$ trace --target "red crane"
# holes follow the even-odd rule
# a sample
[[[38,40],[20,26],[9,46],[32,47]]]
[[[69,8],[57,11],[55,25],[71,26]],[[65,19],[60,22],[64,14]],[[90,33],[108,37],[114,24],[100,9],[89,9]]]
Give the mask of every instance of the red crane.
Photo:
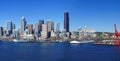
[[[116,24],[114,24],[115,33],[112,35],[114,36],[113,41],[114,45],[120,45],[120,34],[117,30]]]

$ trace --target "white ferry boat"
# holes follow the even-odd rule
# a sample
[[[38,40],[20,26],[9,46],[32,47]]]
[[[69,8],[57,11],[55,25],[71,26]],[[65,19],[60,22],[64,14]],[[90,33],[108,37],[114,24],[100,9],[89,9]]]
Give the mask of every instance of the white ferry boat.
[[[73,40],[75,41],[70,41],[70,43],[91,43],[95,41],[91,40],[87,40],[79,41]]]
[[[77,44],[81,42],[77,41],[73,40],[75,41],[70,41],[70,43],[72,43]]]

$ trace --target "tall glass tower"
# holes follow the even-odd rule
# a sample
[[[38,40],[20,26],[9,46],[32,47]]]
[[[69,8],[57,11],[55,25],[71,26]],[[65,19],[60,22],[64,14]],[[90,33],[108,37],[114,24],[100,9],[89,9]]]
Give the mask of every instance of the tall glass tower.
[[[6,34],[8,35],[12,34],[12,22],[9,20],[8,20],[5,25]]]
[[[26,21],[25,17],[22,17],[21,24],[21,34],[23,35],[26,28]]]
[[[64,14],[64,29],[67,31],[65,32],[69,32],[69,14],[70,13],[66,12]]]
[[[12,31],[12,22],[11,21],[7,21],[6,24],[6,29],[10,31]]]
[[[60,23],[56,23],[56,32],[59,32],[60,30]]]

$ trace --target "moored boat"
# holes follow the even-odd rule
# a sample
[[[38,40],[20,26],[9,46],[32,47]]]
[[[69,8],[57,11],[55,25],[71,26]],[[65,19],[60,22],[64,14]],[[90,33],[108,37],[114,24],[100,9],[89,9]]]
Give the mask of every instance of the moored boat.
[[[77,44],[81,42],[75,40],[74,41],[70,41],[70,43],[72,43]]]
[[[19,39],[21,40],[17,39],[13,39],[13,42],[29,42],[29,40]]]

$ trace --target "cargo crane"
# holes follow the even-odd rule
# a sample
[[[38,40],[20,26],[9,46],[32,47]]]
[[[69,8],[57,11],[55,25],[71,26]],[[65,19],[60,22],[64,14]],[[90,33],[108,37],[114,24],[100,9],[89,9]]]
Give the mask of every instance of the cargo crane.
[[[120,45],[120,34],[117,30],[116,24],[114,24],[115,33],[112,35],[114,36],[113,40],[113,44],[116,45]]]

